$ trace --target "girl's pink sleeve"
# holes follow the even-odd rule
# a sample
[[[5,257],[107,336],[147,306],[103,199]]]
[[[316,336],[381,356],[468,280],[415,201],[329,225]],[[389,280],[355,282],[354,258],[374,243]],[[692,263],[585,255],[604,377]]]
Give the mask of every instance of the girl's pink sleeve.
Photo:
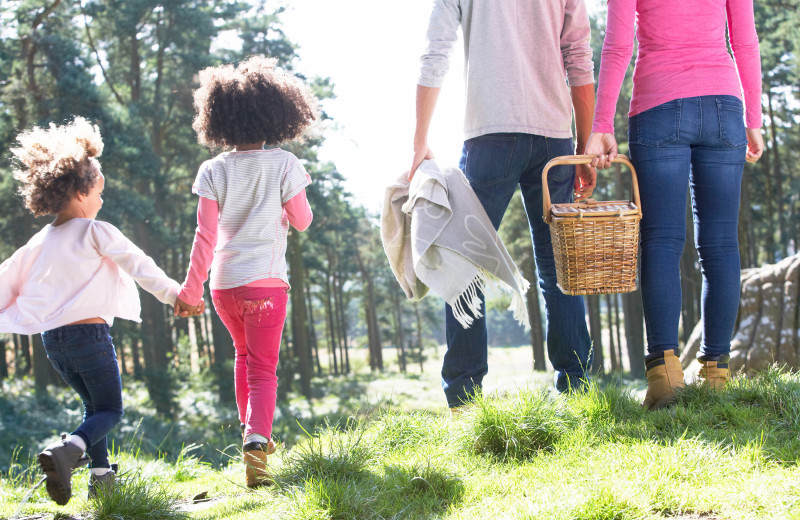
[[[309,226],[313,218],[313,213],[308,203],[305,188],[286,203],[283,207],[287,214],[289,222],[293,227],[299,231],[305,231]]]
[[[730,42],[742,86],[745,104],[746,126],[750,128],[760,128],[762,123],[761,112],[761,90],[762,82],[759,43],[755,26],[753,0],[728,0],[726,5]]]
[[[191,252],[189,269],[184,283],[178,296],[181,300],[191,305],[199,305],[203,297],[203,285],[208,277],[208,273],[214,256],[214,252],[217,241],[217,230],[219,215],[219,209],[217,201],[200,197],[198,205],[197,218],[198,224]]]
[[[597,93],[597,100],[592,131],[602,133],[614,133],[614,117],[616,110],[616,106],[623,80],[632,56],[636,7],[636,0],[608,0],[607,27],[602,51]]]

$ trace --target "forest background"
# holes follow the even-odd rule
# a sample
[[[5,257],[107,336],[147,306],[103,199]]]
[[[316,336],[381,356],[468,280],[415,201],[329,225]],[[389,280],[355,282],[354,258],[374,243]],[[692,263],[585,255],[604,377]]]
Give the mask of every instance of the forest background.
[[[3,0],[0,16],[0,194],[0,260],[8,257],[49,220],[32,218],[16,193],[9,150],[20,130],[81,115],[99,124],[106,144],[101,161],[106,178],[105,205],[99,217],[116,225],[179,282],[185,276],[196,220],[196,198],[190,190],[198,165],[214,153],[198,145],[192,128],[192,93],[199,69],[256,54],[274,56],[287,70],[298,71],[302,56],[281,25],[286,4],[272,1],[104,0]],[[352,198],[335,163],[318,158],[326,136],[336,121],[323,111],[323,120],[305,141],[284,144],[301,159],[314,181],[307,193],[316,218],[307,233],[290,233],[287,255],[292,288],[279,368],[279,404],[297,395],[310,400],[331,377],[355,378],[354,358],[366,357],[370,372],[418,373],[443,341],[442,301],[433,297],[409,303],[391,274],[380,243],[377,213]],[[800,45],[800,1],[756,2],[756,21],[761,40],[765,153],[759,163],[745,167],[740,216],[740,247],[743,268],[772,263],[795,253],[800,233],[798,159],[800,152],[798,49]],[[172,319],[171,310],[142,291],[142,324],[117,320],[112,330],[125,386],[142,385],[152,412],[164,422],[182,416],[181,389],[192,385],[211,390],[213,406],[233,409],[232,344],[209,299],[205,315],[186,320]],[[587,297],[587,316],[595,346],[595,371],[643,376],[644,332],[639,293]],[[530,370],[547,372],[541,300],[534,283],[527,297],[532,328],[527,332],[513,322],[502,296],[489,301],[489,335],[492,346],[512,346],[530,351]],[[37,395],[47,395],[48,385],[64,385],[46,360],[39,336],[0,335],[0,378],[5,384],[28,380]],[[516,196],[500,230],[502,238],[528,280],[536,280],[527,221]],[[682,265],[682,337],[685,342],[699,318],[700,274],[689,225]],[[612,169],[596,193],[598,199],[627,198],[630,189],[625,170]],[[625,144],[626,115],[631,87],[629,72],[617,106],[617,141]],[[335,78],[303,74],[323,102],[336,96]],[[605,14],[602,9],[592,13],[595,71],[599,70]],[[387,185],[397,172],[377,173],[371,182]],[[5,428],[2,449],[14,433]]]

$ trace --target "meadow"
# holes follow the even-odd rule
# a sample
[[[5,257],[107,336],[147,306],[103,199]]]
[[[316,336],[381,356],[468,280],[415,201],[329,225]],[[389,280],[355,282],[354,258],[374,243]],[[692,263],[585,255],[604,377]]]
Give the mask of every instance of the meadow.
[[[48,499],[43,486],[33,490],[41,476],[32,456],[38,448],[79,417],[77,404],[69,391],[57,392],[43,399],[33,397],[23,382],[14,387],[4,383],[0,407],[0,445],[16,441],[14,453],[1,455],[0,519],[303,519],[480,518],[547,519],[800,519],[800,374],[776,368],[746,377],[737,376],[722,394],[694,384],[688,385],[674,408],[650,413],[639,406],[645,382],[618,378],[596,380],[585,395],[558,396],[549,389],[549,374],[531,373],[529,349],[492,349],[485,395],[453,417],[444,406],[436,372],[439,358],[433,355],[422,374],[371,373],[362,365],[353,377],[315,379],[316,397],[310,401],[294,397],[280,407],[275,435],[285,443],[269,461],[276,485],[251,491],[244,487],[238,429],[233,410],[220,410],[200,381],[181,391],[181,416],[169,422],[149,413],[142,388],[126,388],[127,411],[123,427],[115,436],[114,457],[121,469],[116,492],[86,501],[86,469],[73,475],[74,498],[62,508]]]

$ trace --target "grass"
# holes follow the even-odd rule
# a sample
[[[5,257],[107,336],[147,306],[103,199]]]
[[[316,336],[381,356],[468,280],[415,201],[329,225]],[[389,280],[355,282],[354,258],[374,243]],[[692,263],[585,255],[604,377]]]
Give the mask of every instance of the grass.
[[[0,486],[0,519],[16,514],[41,518],[150,518],[122,504],[134,505],[162,496],[164,515],[151,518],[235,519],[287,518],[292,519],[508,518],[529,520],[680,519],[705,520],[766,518],[800,520],[800,374],[775,368],[748,378],[737,377],[723,393],[688,384],[674,408],[652,412],[641,409],[636,389],[619,380],[592,385],[584,395],[559,396],[535,387],[481,396],[458,416],[423,410],[400,411],[397,407],[377,407],[371,414],[355,413],[349,418],[333,419],[306,430],[296,444],[281,448],[268,460],[276,485],[252,491],[246,489],[238,445],[220,446],[219,462],[205,462],[197,445],[186,444],[177,456],[139,451],[118,451],[114,457],[129,474],[101,516],[97,501],[85,501],[85,471],[73,477],[76,498],[61,509],[50,501],[40,487],[20,510],[19,506],[39,478],[32,461],[20,456],[2,475]],[[209,501],[191,500],[204,491]]]

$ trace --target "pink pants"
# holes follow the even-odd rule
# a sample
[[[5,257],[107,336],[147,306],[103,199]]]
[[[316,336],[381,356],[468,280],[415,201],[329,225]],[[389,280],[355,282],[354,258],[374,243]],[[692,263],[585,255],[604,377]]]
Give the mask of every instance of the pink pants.
[[[244,435],[256,433],[269,438],[272,432],[272,423],[276,404],[277,384],[276,372],[288,297],[286,288],[264,287],[238,287],[232,289],[212,290],[212,299],[216,311],[232,337],[236,352],[235,365],[235,388],[239,419],[245,426]]]

